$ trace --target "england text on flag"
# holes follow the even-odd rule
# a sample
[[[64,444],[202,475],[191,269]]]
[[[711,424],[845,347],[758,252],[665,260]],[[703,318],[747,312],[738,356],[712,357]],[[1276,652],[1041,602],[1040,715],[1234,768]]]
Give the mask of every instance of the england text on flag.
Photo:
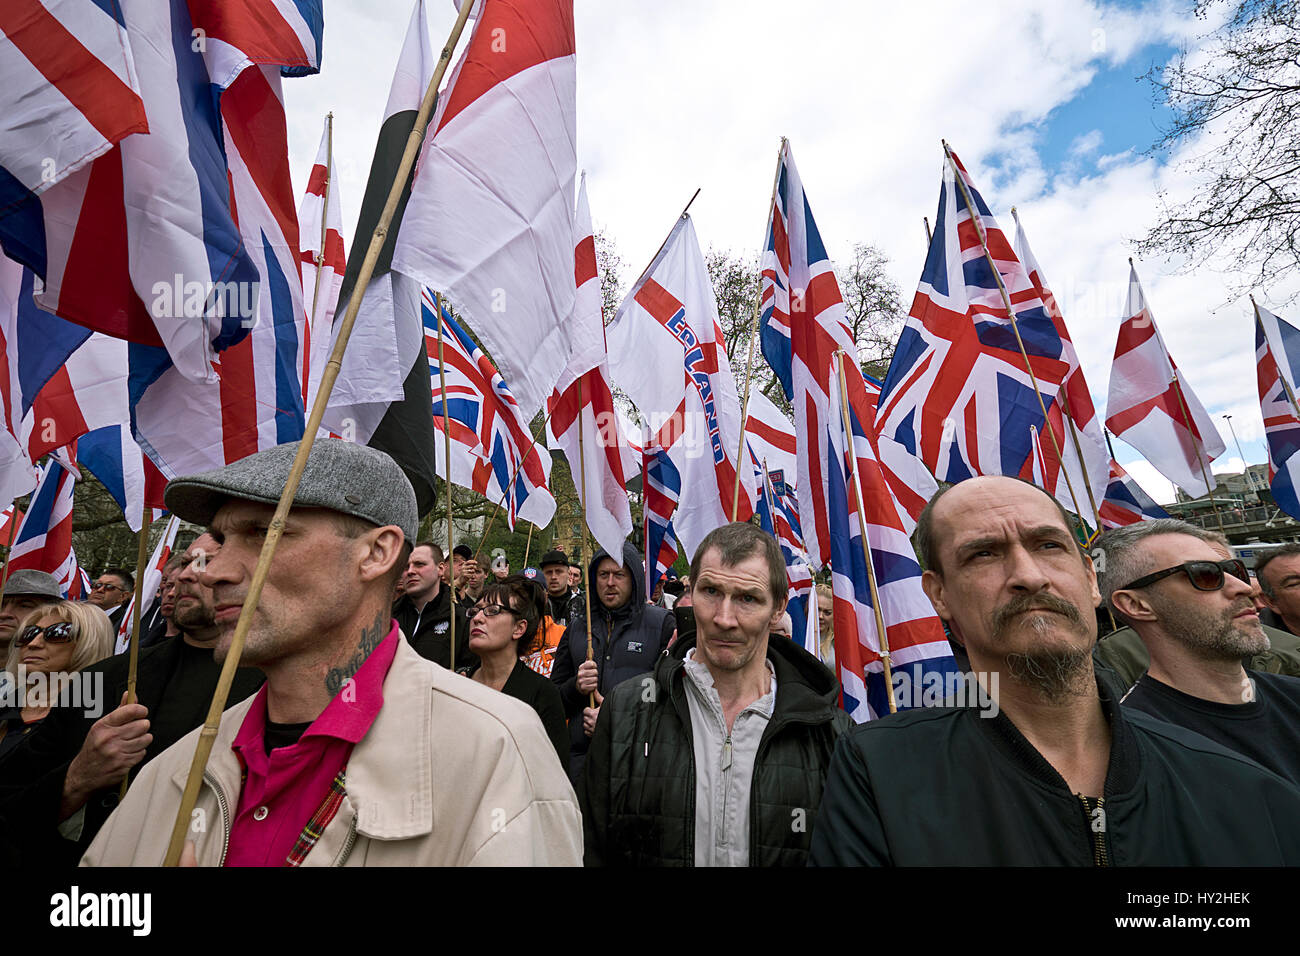
[[[676,222],[658,255],[629,291],[608,331],[611,372],[655,433],[652,445],[667,451],[681,475],[682,495],[673,524],[689,556],[710,531],[731,521],[738,467],[742,487],[735,520],[746,521],[752,516],[755,493],[753,471],[748,461],[737,462],[742,427],[739,401],[720,326],[715,297],[691,219],[684,213]]]
[[[438,324],[433,294],[425,290],[422,309],[435,426],[450,433],[452,460],[448,471],[442,434],[437,436],[438,473],[454,483],[476,491],[494,503],[502,502],[508,527],[513,528],[518,517],[542,528],[551,522],[556,504],[547,486],[551,462],[549,453],[533,436],[500,372],[444,307],[442,314],[443,363],[439,363]],[[442,370],[446,376],[446,403],[441,396]]]
[[[1043,430],[1043,412],[1034,384],[1049,410],[1070,367],[1063,342],[1037,291],[956,154],[945,162],[935,229],[916,295],[880,394],[878,428],[917,455],[940,481],[956,482],[973,475],[1022,475],[1030,459],[1029,426]],[[1014,325],[998,286],[999,277],[1015,312]]]
[[[1120,325],[1111,374],[1105,424],[1112,434],[1138,450],[1160,473],[1194,497],[1211,493],[1207,483],[1211,462],[1227,449],[1209,416],[1178,369],[1161,336],[1131,261],[1125,320]]]

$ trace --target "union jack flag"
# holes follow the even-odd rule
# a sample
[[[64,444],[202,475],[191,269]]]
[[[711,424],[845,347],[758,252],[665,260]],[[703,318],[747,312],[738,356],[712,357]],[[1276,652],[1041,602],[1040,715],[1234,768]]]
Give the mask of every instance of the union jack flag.
[[[1257,379],[1261,410],[1265,427],[1268,452],[1269,485],[1274,499],[1279,507],[1294,518],[1300,518],[1300,432],[1300,413],[1296,409],[1294,384],[1300,351],[1300,331],[1266,309],[1256,306]]]
[[[784,559],[789,590],[787,607],[792,623],[792,638],[815,656],[820,657],[820,644],[815,622],[816,614],[812,604],[813,584],[812,573],[805,550],[793,488],[786,483],[783,472],[770,472],[764,463],[756,463],[756,477],[760,478],[758,504],[756,510],[761,528],[776,538]]]
[[[1120,527],[1144,520],[1171,517],[1128,474],[1119,463],[1112,459],[1109,466],[1110,480],[1100,507],[1100,517],[1104,528]]]
[[[782,143],[775,199],[770,215],[762,263],[760,339],[763,353],[793,404],[798,447],[796,485],[807,553],[815,568],[823,566],[830,555],[826,433],[831,407],[840,401],[831,373],[833,356],[838,350],[857,357],[858,350],[845,321],[844,305],[833,269],[814,219],[788,143]],[[845,367],[850,412],[859,426],[872,433],[878,463],[891,493],[914,519],[937,486],[910,452],[878,433],[874,423],[876,388],[868,384],[855,361]]]
[[[956,155],[948,151],[932,241],[907,323],[901,335],[879,398],[879,429],[919,456],[937,479],[954,483],[976,474],[1025,474],[1031,458],[1030,426],[1042,431],[1043,415],[1034,386],[1034,380],[1049,410],[1071,368],[1059,330],[1035,287]],[[998,284],[999,275],[1015,312],[1015,323],[1026,351],[1023,356]],[[975,208],[974,216],[957,181],[958,174]],[[985,242],[998,272],[994,271],[983,251]]]
[[[944,675],[957,671],[943,628],[921,586],[921,571],[904,524],[905,515],[890,492],[884,469],[874,453],[868,434],[854,417],[845,423],[839,402],[831,402],[825,438],[828,451],[830,541],[834,611],[835,654],[843,708],[859,723],[890,713],[881,642],[862,539],[864,533],[857,508],[859,499],[868,518],[865,531],[882,619],[886,630],[894,688],[905,680],[918,689],[930,674]],[[905,709],[909,695],[898,701],[899,709]]]
[[[9,564],[10,570],[29,569],[47,572],[55,576],[63,595],[80,586],[78,575],[79,567],[72,547],[73,495],[77,475],[51,456],[42,469],[40,478],[13,543]]]
[[[505,515],[511,530],[519,517],[541,528],[550,523],[556,504],[548,488],[551,456],[533,437],[514,397],[498,370],[444,307],[442,314],[443,366],[439,365],[437,312],[433,293],[426,288],[422,294],[422,315],[429,368],[435,428],[449,433],[452,440],[452,462],[448,472],[443,436],[439,435],[435,447],[439,475],[495,501],[504,500]],[[440,368],[446,371],[446,411],[442,401]]]
[[[649,572],[646,594],[652,594],[659,581],[676,561],[680,553],[680,545],[673,528],[671,517],[677,506],[681,491],[681,476],[664,449],[647,448],[644,452],[644,516],[647,565]]]

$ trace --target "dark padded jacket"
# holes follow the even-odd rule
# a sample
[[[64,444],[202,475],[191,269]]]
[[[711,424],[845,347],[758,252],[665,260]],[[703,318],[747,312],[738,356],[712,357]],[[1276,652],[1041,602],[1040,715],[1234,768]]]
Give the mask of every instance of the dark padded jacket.
[[[612,611],[594,599],[591,610],[592,648],[599,675],[599,692],[604,696],[623,681],[650,672],[675,633],[675,620],[670,611],[647,604],[642,559],[634,545],[625,542],[622,561],[632,574],[633,590],[628,603]],[[581,716],[583,708],[589,705],[589,696],[578,692],[576,685],[577,670],[587,657],[585,611],[583,617],[571,620],[557,647],[550,678],[559,688],[569,723],[570,745],[570,775],[576,786],[589,741],[583,729]],[[596,567],[609,554],[601,549],[589,564],[587,594],[596,595]]]
[[[695,763],[684,659],[695,639],[681,637],[655,668],[652,692],[642,680],[631,680],[617,687],[602,706],[578,792],[584,821],[585,861],[588,866],[694,866],[695,854]],[[750,866],[804,866],[825,780],[837,740],[853,725],[850,717],[838,707],[839,686],[832,673],[814,657],[787,639],[770,639],[767,656],[774,669],[777,690],[773,713],[759,744],[750,791]]]
[[[1084,866],[1275,866],[1300,864],[1300,791],[1278,776],[1200,736],[1119,707],[1117,683],[1109,671],[1098,669],[1098,687],[1113,739],[1103,795],[1100,805],[1089,808],[1004,714],[982,718],[975,708],[945,707],[910,711],[855,727],[838,745],[812,840],[811,865]]]

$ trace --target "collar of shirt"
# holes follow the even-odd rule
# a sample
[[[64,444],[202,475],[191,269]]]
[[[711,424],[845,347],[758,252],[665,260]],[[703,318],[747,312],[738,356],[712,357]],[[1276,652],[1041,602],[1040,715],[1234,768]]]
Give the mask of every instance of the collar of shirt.
[[[353,676],[305,731],[300,741],[319,736],[331,737],[356,744],[366,734],[383,704],[382,684],[396,652],[399,629],[394,620],[390,631]],[[231,746],[247,762],[251,752],[265,757],[263,737],[267,718],[267,694],[270,686],[264,683]]]
[[[684,657],[685,670],[692,683],[703,698],[716,707],[718,714],[722,715],[722,706],[713,675],[705,662],[696,657],[696,648],[692,647],[686,653]],[[769,689],[765,694],[743,709],[741,713],[754,711],[769,719],[774,711],[776,688],[776,678],[772,662],[765,657],[764,661],[769,677]]]

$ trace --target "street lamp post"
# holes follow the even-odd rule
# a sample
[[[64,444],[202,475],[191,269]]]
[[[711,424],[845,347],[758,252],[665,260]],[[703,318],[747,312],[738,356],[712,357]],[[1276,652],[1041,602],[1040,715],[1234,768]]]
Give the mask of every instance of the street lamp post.
[[[1235,433],[1235,429],[1231,422],[1232,416],[1226,413],[1221,416],[1228,422],[1229,427],[1243,464],[1243,470],[1247,485],[1251,492],[1257,492],[1253,475],[1250,471],[1239,441]]]

